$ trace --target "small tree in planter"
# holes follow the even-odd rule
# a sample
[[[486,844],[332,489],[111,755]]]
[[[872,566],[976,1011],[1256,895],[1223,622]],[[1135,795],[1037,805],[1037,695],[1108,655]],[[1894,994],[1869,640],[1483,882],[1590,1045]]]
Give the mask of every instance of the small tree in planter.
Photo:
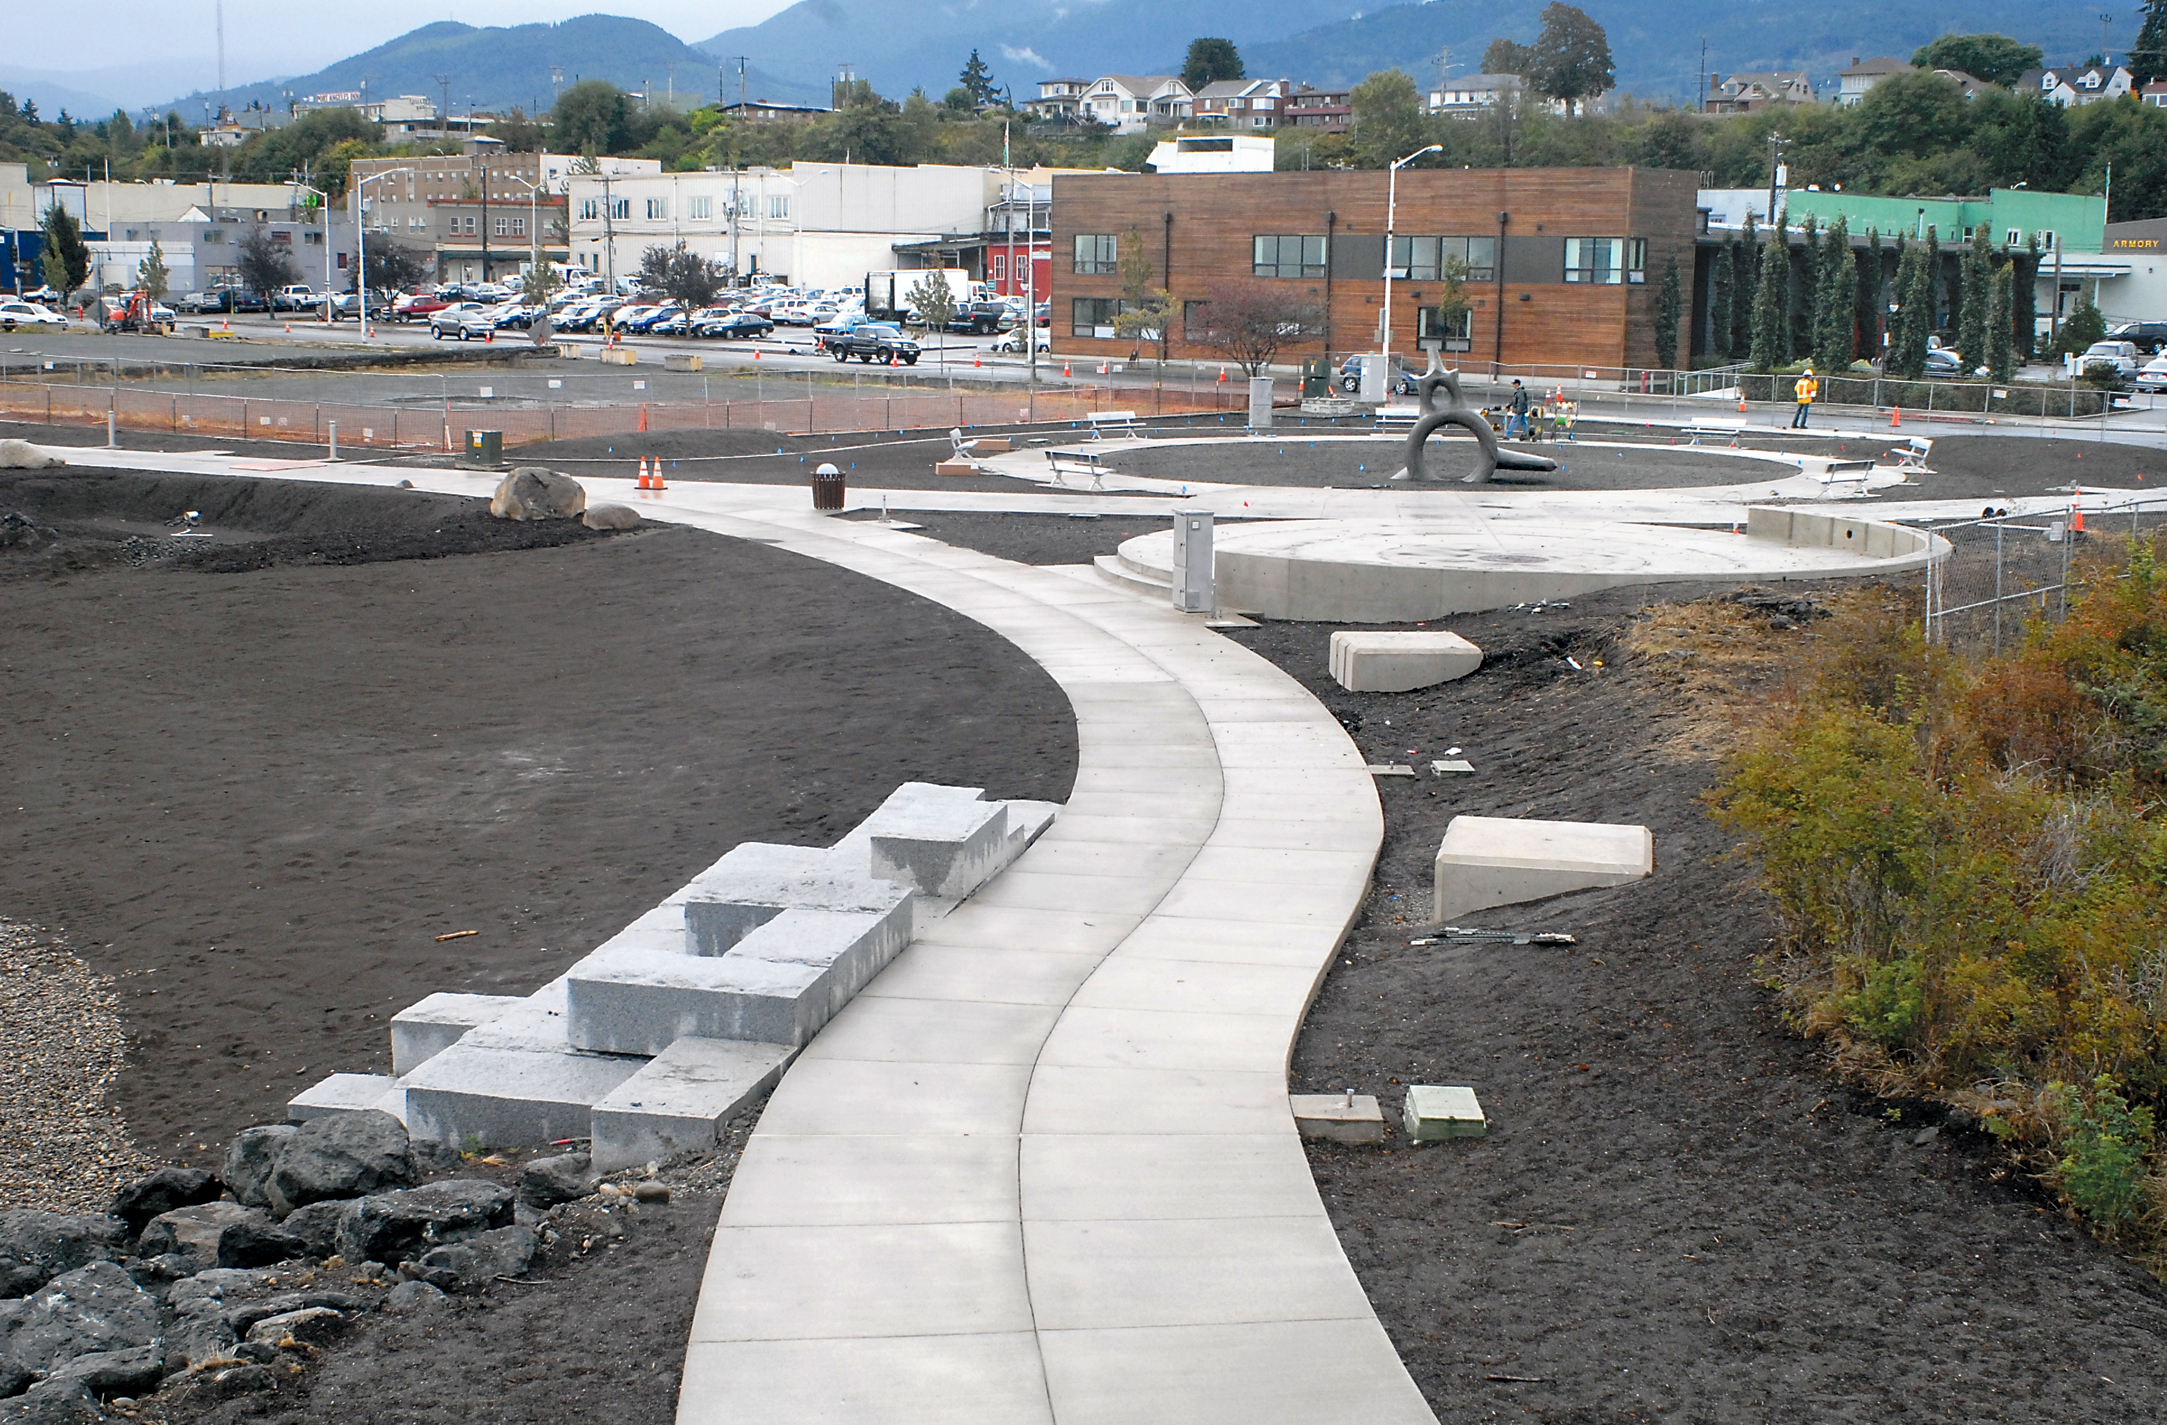
[[[956,313],[956,295],[950,285],[945,271],[936,268],[912,285],[906,296],[914,313],[929,333],[940,332],[939,351],[941,365],[945,365],[945,338],[948,324]]]
[[[1197,319],[1188,334],[1191,339],[1240,366],[1253,379],[1282,351],[1299,344],[1322,325],[1322,306],[1305,294],[1288,290],[1290,284],[1269,281],[1230,282],[1208,289]]]

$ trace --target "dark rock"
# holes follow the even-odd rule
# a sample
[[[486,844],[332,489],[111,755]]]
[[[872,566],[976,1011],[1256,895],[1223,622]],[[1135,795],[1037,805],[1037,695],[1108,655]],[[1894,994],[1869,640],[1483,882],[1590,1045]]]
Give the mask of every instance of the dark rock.
[[[358,1209],[358,1200],[329,1200],[308,1205],[293,1212],[279,1225],[283,1230],[303,1243],[309,1255],[324,1258],[337,1252],[337,1233],[340,1224]]]
[[[276,1377],[261,1364],[224,1365],[211,1370],[193,1371],[167,1387],[164,1394],[178,1408],[191,1414],[202,1408],[249,1394],[276,1390]]]
[[[427,1138],[412,1141],[411,1145],[418,1167],[425,1177],[445,1175],[457,1171],[464,1161],[455,1147]]]
[[[407,1280],[393,1288],[384,1300],[382,1311],[395,1314],[423,1314],[443,1308],[448,1303],[444,1291],[429,1282],[418,1280]]]
[[[32,1371],[49,1372],[64,1362],[92,1352],[107,1352],[155,1344],[160,1334],[160,1315],[156,1301],[115,1264],[97,1261],[56,1277],[33,1296],[0,1315],[0,1351]]]
[[[519,1199],[531,1205],[545,1208],[586,1197],[594,1193],[598,1179],[592,1168],[590,1155],[582,1153],[573,1153],[532,1160],[522,1171],[519,1189]]]
[[[405,1126],[387,1112],[368,1110],[330,1115],[307,1122],[279,1147],[264,1191],[274,1212],[281,1216],[314,1202],[355,1198],[418,1184],[419,1174]]]
[[[447,1290],[477,1290],[485,1288],[498,1276],[517,1277],[527,1270],[540,1243],[536,1234],[528,1227],[515,1225],[486,1232],[467,1240],[434,1247],[401,1266],[401,1274]]]
[[[72,1216],[28,1209],[0,1211],[0,1297],[20,1297],[37,1290],[53,1277],[95,1261],[117,1260],[128,1231],[126,1224],[116,1217]]]
[[[36,1378],[34,1373],[11,1358],[0,1356],[0,1398],[12,1397],[20,1394],[28,1388]]]
[[[176,1253],[163,1253],[152,1257],[131,1259],[122,1264],[138,1285],[154,1291],[178,1280],[192,1277],[202,1266],[191,1257]]]
[[[244,1341],[238,1344],[234,1350],[234,1355],[238,1359],[260,1364],[267,1364],[277,1359],[277,1347],[265,1343]]]
[[[236,1136],[227,1149],[221,1175],[226,1186],[236,1200],[247,1206],[269,1207],[269,1199],[266,1192],[278,1149],[299,1130],[293,1125],[275,1124],[247,1128]]]
[[[670,1201],[671,1191],[667,1185],[656,1182],[640,1182],[631,1187],[631,1196],[636,1202],[652,1204],[665,1205]]]
[[[642,518],[636,510],[616,503],[587,506],[582,516],[582,523],[588,528],[600,531],[621,531],[636,528],[642,523]]]
[[[107,1419],[89,1394],[78,1386],[63,1385],[50,1389],[36,1386],[27,1394],[0,1404],[0,1425],[94,1425]]]
[[[325,1307],[309,1307],[263,1318],[250,1327],[248,1337],[250,1343],[282,1347],[290,1343],[317,1345],[335,1338],[347,1329],[348,1319],[339,1311]]]
[[[221,1304],[211,1300],[198,1300],[175,1312],[165,1336],[169,1358],[193,1368],[200,1368],[208,1362],[232,1359],[238,1336],[227,1322]]]
[[[179,1208],[217,1201],[221,1194],[222,1185],[216,1175],[205,1169],[168,1166],[121,1189],[115,1198],[110,1214],[126,1221],[132,1232],[139,1233],[152,1218]]]
[[[369,1309],[369,1301],[347,1293],[327,1289],[302,1292],[281,1293],[258,1301],[230,1307],[223,1315],[227,1324],[236,1334],[247,1335],[260,1322],[269,1318],[310,1309],[325,1309],[349,1315],[359,1314]]]
[[[39,1385],[40,1390],[73,1387],[101,1399],[115,1395],[139,1395],[154,1390],[166,1374],[164,1351],[156,1344],[78,1356],[55,1369]]]
[[[501,481],[491,500],[490,513],[497,518],[521,521],[579,517],[586,508],[584,488],[570,477],[539,467],[521,467],[513,470]]]
[[[1966,1131],[1976,1128],[1978,1120],[1974,1115],[1964,1109],[1953,1109],[1948,1116],[1948,1123],[1951,1128],[1961,1131]]]
[[[139,1247],[146,1255],[181,1254],[206,1267],[241,1269],[265,1266],[307,1254],[307,1242],[275,1225],[263,1210],[229,1202],[214,1202],[175,1210],[156,1217],[143,1230]]]
[[[513,1222],[513,1191],[498,1184],[474,1180],[449,1180],[414,1189],[364,1198],[357,1212],[339,1226],[339,1254],[349,1261],[374,1261],[394,1266],[437,1245],[467,1239]]]
[[[174,1283],[168,1290],[165,1299],[170,1308],[179,1309],[195,1301],[222,1302],[229,1292],[245,1292],[261,1285],[266,1274],[258,1271],[214,1268],[204,1270],[185,1280]]]

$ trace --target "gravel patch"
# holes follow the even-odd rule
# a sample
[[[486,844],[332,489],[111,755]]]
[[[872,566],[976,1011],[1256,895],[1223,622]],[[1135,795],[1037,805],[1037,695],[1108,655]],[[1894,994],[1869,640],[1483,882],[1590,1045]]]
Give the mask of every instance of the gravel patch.
[[[8,1025],[8,1051],[0,1060],[0,1204],[69,1212],[102,1212],[119,1186],[149,1170],[108,1097],[125,1061],[127,1044],[113,982],[95,971],[47,931],[0,918],[0,1022]]]

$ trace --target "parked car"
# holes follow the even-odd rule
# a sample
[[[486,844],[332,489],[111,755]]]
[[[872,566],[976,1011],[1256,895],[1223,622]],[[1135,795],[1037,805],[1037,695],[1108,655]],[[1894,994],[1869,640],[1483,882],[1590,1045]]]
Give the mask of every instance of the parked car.
[[[463,302],[443,309],[432,315],[429,322],[432,338],[440,340],[450,333],[463,341],[489,336],[494,331],[496,310],[492,305],[478,302]]]
[[[727,339],[756,339],[768,336],[775,329],[772,321],[752,311],[735,311],[711,315],[703,312],[693,323],[692,334],[697,337]]]
[[[2142,355],[2158,355],[2167,349],[2167,321],[2132,321],[2118,324],[2109,328],[2107,333],[2108,339],[2131,342]]]
[[[918,344],[906,337],[896,323],[868,322],[859,325],[848,335],[829,339],[826,348],[838,363],[845,363],[854,356],[863,363],[903,364],[915,366],[921,353]]]
[[[683,310],[677,303],[666,303],[640,309],[632,316],[621,316],[616,323],[620,329],[637,334],[657,334],[655,328]]]
[[[399,297],[394,302],[392,312],[397,319],[404,322],[427,320],[446,309],[450,304],[442,298],[430,292],[413,292]]]
[[[1019,327],[1006,332],[995,341],[991,349],[996,352],[1024,353],[1024,329]],[[1031,328],[1033,343],[1041,353],[1048,349],[1050,335],[1046,330]]]
[[[261,297],[245,289],[230,287],[221,287],[190,295],[185,302],[188,310],[198,313],[227,313],[262,312],[267,310],[267,305]]]
[[[288,311],[297,312],[321,307],[324,299],[308,284],[291,284],[280,288],[272,296],[272,309],[276,311]]]
[[[1927,352],[1922,374],[1929,377],[1956,378],[1967,374],[1960,353],[1952,348],[1936,346]]]
[[[2137,350],[2133,342],[2111,339],[2093,343],[2075,362],[2080,374],[2098,366],[2111,366],[2122,379],[2134,378],[2138,368]]]
[[[1391,395],[1416,395],[1419,373],[1396,363],[1388,384]],[[1359,392],[1361,380],[1361,365],[1359,357],[1351,356],[1343,362],[1338,379],[1339,388],[1345,393],[1351,395]]]
[[[947,325],[948,331],[982,336],[991,335],[1001,330],[1008,315],[1006,304],[998,299],[960,302]]]
[[[20,293],[19,300],[49,307],[61,301],[62,294],[48,285]]]
[[[490,307],[492,326],[499,330],[510,329],[531,330],[535,317],[540,309],[524,303],[512,303]]]
[[[2134,380],[2135,388],[2140,392],[2160,393],[2167,392],[2167,355],[2155,357],[2137,372]]]
[[[68,323],[65,317],[36,302],[9,300],[0,302],[0,329],[11,333],[19,328],[54,329],[65,329]]]
[[[361,316],[362,298],[360,294],[347,292],[335,296],[332,300],[332,319],[336,321]],[[370,293],[367,297],[367,313],[372,317],[380,319],[390,311],[390,304],[383,293]]]

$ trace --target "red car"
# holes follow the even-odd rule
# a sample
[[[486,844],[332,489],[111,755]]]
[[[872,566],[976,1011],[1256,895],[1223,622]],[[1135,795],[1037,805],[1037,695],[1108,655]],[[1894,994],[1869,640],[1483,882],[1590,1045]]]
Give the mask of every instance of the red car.
[[[432,292],[416,292],[400,296],[393,305],[392,312],[396,319],[405,322],[424,320],[452,305]]]

